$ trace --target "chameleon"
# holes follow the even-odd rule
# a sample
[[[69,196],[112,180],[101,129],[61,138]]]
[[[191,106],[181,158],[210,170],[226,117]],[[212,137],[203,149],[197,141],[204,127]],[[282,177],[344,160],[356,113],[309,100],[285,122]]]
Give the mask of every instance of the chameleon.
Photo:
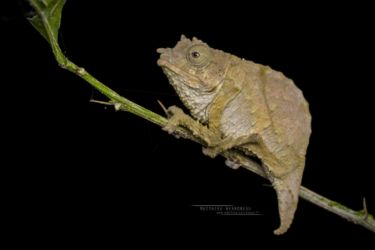
[[[180,41],[172,48],[160,48],[156,51],[160,54],[157,63],[162,69],[184,105],[189,111],[191,116],[176,106],[172,106],[167,109],[168,121],[163,130],[173,134],[179,126],[186,129],[195,137],[203,142],[203,153],[208,156],[215,157],[235,149],[249,159],[256,157],[260,161],[262,169],[275,190],[277,195],[280,226],[273,231],[277,236],[286,232],[292,223],[298,203],[299,191],[305,165],[305,158],[311,132],[311,116],[308,103],[305,99],[302,92],[293,82],[282,73],[271,68],[210,47],[202,41],[196,38],[189,39],[182,35]],[[237,168],[244,164],[234,157],[227,157],[226,165],[233,168]]]

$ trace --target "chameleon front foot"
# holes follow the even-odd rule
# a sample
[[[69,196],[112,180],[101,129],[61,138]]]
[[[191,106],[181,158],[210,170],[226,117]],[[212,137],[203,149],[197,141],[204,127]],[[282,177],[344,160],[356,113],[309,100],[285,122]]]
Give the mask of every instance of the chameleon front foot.
[[[203,147],[202,150],[203,154],[212,158],[214,158],[222,152],[223,150],[217,147]]]
[[[179,126],[183,124],[182,120],[183,120],[186,115],[183,111],[183,110],[179,108],[176,106],[172,106],[167,109],[167,113],[168,117],[169,118],[167,123],[162,129],[170,134],[175,134],[176,137],[178,137],[175,133],[175,132]]]

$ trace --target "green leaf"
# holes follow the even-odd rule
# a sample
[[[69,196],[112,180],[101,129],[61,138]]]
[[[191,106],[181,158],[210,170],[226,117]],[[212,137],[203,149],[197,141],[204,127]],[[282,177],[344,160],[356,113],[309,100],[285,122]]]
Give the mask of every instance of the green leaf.
[[[57,44],[58,38],[58,34],[60,26],[61,19],[61,15],[63,7],[67,0],[27,0],[36,11],[36,15],[28,19],[35,29],[52,45]]]

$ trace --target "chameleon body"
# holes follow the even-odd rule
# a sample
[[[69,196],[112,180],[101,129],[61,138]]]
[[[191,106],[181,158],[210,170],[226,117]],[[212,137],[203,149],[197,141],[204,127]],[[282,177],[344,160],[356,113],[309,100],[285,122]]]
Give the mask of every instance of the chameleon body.
[[[183,36],[174,48],[157,49],[161,55],[158,62],[182,101],[189,110],[192,116],[187,115],[180,109],[174,106],[168,109],[170,116],[168,123],[163,129],[172,134],[178,126],[184,127],[207,145],[203,149],[203,153],[209,156],[214,157],[231,149],[237,149],[250,158],[254,156],[260,159],[264,171],[277,193],[280,222],[280,227],[273,232],[277,234],[282,234],[287,231],[292,222],[297,206],[301,181],[305,163],[305,156],[311,132],[311,117],[308,105],[301,92],[292,81],[281,73],[270,68],[235,56],[225,52],[211,48],[205,43],[195,38],[191,40]],[[226,165],[236,168],[242,164],[234,159],[227,159]]]

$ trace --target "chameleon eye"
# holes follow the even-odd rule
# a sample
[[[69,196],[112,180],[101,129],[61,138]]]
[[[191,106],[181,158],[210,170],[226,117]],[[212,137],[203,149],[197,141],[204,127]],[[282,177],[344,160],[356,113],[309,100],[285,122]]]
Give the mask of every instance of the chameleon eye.
[[[197,44],[199,45],[193,45],[188,51],[187,55],[187,59],[193,66],[201,68],[202,67],[204,67],[208,65],[210,61],[210,51],[208,47],[202,44]]]
[[[193,51],[191,54],[191,55],[193,58],[197,58],[200,57],[200,53],[197,51]]]

